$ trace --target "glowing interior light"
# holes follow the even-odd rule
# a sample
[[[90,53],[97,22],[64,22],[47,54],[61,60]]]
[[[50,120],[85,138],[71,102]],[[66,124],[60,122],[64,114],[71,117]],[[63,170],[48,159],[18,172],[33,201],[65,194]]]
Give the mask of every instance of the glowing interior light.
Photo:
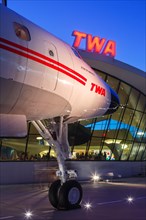
[[[95,181],[99,181],[100,180],[100,176],[98,174],[94,173],[95,174],[92,174],[91,178],[95,183]]]
[[[124,144],[120,145],[122,146],[122,149],[125,149],[129,146],[125,144]]]
[[[38,140],[42,140],[43,138],[39,136],[35,138]]]
[[[133,197],[129,196],[127,199],[128,203],[133,203],[134,199]]]
[[[144,132],[140,132],[140,131],[136,134],[140,136],[144,135]]]
[[[26,219],[31,219],[33,215],[31,211],[26,211],[25,214],[24,214]]]
[[[84,204],[85,209],[89,210],[89,209],[93,208],[92,207],[91,203],[88,202]]]

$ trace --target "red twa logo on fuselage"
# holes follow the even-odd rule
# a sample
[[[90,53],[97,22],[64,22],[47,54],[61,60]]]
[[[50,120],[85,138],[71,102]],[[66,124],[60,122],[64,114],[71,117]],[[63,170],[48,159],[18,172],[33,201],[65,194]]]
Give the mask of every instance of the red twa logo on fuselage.
[[[106,92],[106,90],[102,87],[98,86],[97,84],[91,83],[91,86],[90,91],[94,91],[94,92],[99,94],[105,96]]]

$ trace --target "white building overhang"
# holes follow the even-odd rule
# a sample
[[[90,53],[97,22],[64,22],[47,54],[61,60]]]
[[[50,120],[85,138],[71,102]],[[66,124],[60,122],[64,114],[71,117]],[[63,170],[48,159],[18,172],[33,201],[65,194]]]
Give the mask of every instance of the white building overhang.
[[[141,92],[145,95],[146,95],[146,72],[143,71],[127,64],[110,57],[108,57],[104,55],[99,54],[85,51],[80,49],[81,50],[78,50],[83,59],[93,68],[98,69],[96,70],[102,71],[125,82],[139,90]]]

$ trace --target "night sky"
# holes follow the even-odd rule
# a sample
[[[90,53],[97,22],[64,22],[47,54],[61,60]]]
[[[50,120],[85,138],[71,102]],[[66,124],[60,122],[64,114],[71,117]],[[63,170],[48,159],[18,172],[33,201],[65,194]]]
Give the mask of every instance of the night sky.
[[[7,6],[18,13],[52,33],[67,43],[72,46],[74,41],[74,37],[72,35],[73,30],[77,30],[88,34],[92,34],[92,36],[97,36],[101,38],[106,38],[106,40],[114,40],[116,43],[116,54],[115,59],[123,62],[133,66],[146,72],[146,4],[146,0],[117,0],[113,1],[109,0],[96,0],[92,1],[74,0],[73,1],[67,0],[66,1],[62,0],[16,0],[7,0]],[[80,47],[81,49],[85,49],[85,41],[84,39]]]

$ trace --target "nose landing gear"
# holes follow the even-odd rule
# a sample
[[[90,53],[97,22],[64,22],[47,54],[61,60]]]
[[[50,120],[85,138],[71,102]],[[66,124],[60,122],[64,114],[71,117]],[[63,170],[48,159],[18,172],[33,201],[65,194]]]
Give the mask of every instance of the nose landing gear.
[[[68,159],[70,155],[70,150],[68,142],[68,127],[66,123],[63,123],[63,115],[62,117],[49,121],[48,119],[48,125],[45,125],[45,123],[40,121],[41,120],[36,121],[32,121],[33,124],[40,134],[49,144],[54,150],[56,154],[59,170],[56,174],[59,176],[59,180],[56,181],[52,183],[49,189],[48,195],[51,205],[55,208],[61,210],[59,209],[64,209],[64,210],[80,208],[80,204],[82,199],[82,194],[83,194],[81,185],[74,179],[78,176],[77,175],[76,171],[72,170],[66,170],[65,163],[65,159]]]

